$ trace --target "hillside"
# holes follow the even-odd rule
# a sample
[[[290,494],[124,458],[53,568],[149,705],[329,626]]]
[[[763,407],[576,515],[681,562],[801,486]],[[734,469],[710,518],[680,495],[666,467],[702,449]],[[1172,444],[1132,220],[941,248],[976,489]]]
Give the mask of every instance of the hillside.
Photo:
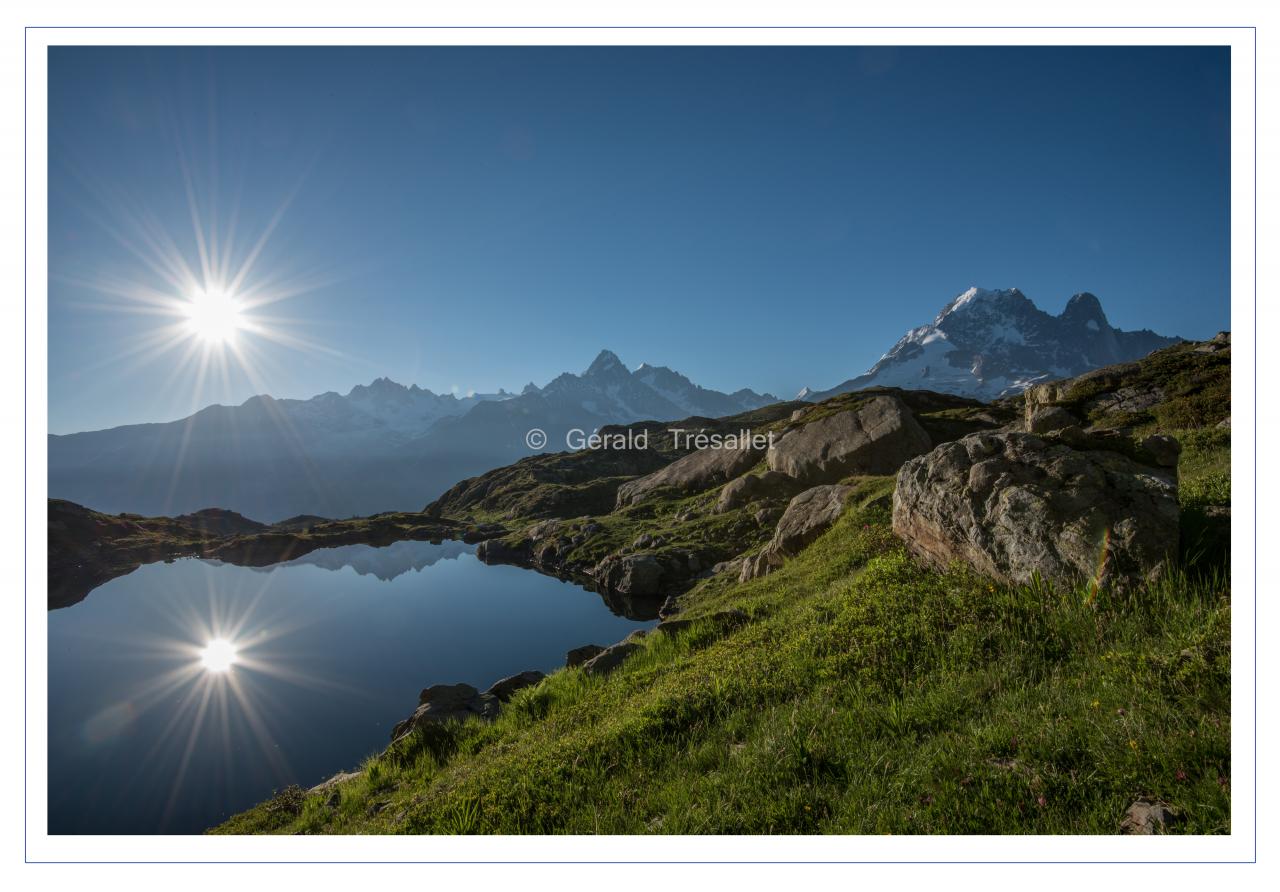
[[[448,679],[426,679],[421,703],[385,752],[312,791],[290,788],[215,829],[222,833],[1001,833],[1230,832],[1230,339],[1169,347],[1143,360],[1029,391],[1026,397],[987,406],[938,395],[883,390],[845,395],[756,425],[783,435],[766,454],[690,454],[619,483],[616,465],[600,470],[615,494],[610,509],[577,517],[579,503],[547,494],[591,486],[588,479],[547,480],[530,468],[600,460],[560,456],[467,482],[427,512],[460,528],[500,519],[506,535],[482,542],[481,554],[559,574],[581,574],[624,596],[656,599],[663,623],[546,678],[505,679],[479,715],[468,702],[446,702]],[[939,566],[916,557],[964,544],[946,524],[919,538],[940,502],[907,503],[897,496],[911,480],[984,493],[958,510],[987,510],[992,576],[957,560]],[[1083,551],[1079,524],[1101,512],[1108,524],[1099,554]],[[1165,552],[1146,549],[1159,530]]]

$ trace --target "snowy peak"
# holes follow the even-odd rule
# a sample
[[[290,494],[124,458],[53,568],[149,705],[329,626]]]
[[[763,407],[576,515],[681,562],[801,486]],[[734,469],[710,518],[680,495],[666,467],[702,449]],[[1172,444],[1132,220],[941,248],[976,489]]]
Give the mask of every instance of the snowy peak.
[[[736,414],[778,401],[774,396],[743,389],[730,394],[701,387],[682,374],[667,367],[641,363],[632,373],[615,353],[603,349],[582,374],[561,373],[541,388],[531,384],[519,396],[503,402],[479,407],[440,430],[458,443],[508,437],[517,427],[522,434],[531,427],[553,428],[557,425],[586,429],[606,424],[630,423],[643,420],[666,421],[695,416],[720,417]]]
[[[1148,330],[1125,332],[1112,328],[1097,297],[1084,291],[1073,296],[1058,317],[1042,311],[1018,289],[990,290],[973,286],[951,299],[930,324],[910,330],[866,373],[825,392],[802,391],[801,399],[816,401],[833,395],[872,386],[889,386],[933,390],[990,400],[1018,392],[1039,381],[1073,376],[1104,365],[1136,359],[1181,339],[1158,335]]]

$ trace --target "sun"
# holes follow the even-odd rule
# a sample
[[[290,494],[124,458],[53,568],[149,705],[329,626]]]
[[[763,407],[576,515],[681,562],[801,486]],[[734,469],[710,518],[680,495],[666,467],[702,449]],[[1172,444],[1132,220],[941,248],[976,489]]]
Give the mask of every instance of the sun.
[[[200,653],[200,662],[206,671],[214,673],[228,672],[237,659],[238,648],[230,641],[221,638],[217,638],[210,641]]]
[[[235,340],[237,332],[246,325],[241,303],[234,295],[222,290],[208,290],[195,292],[183,308],[187,318],[187,326],[192,333],[210,346],[229,344]]]

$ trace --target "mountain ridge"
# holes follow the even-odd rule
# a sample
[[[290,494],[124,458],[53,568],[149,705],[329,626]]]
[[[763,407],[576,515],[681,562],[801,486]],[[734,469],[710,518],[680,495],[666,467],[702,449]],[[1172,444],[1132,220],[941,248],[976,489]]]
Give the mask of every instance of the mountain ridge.
[[[256,394],[237,406],[212,404],[176,421],[127,425],[101,430],[49,436],[49,494],[109,512],[178,514],[216,503],[271,520],[301,513],[337,517],[419,507],[461,479],[504,464],[530,451],[523,438],[532,427],[546,429],[554,446],[568,430],[647,420],[674,420],[691,416],[722,416],[776,402],[777,397],[744,389],[728,394],[704,388],[671,369],[644,364],[632,373],[612,351],[602,350],[583,373],[564,372],[540,388],[531,382],[520,393],[438,394],[414,384],[406,386],[384,376],[352,387],[345,395],[330,390],[305,400]]]
[[[1012,395],[1042,381],[1073,377],[1091,369],[1139,358],[1185,339],[1159,335],[1148,329],[1125,331],[1111,327],[1098,297],[1086,291],[1073,295],[1057,317],[1039,308],[1017,288],[993,290],[972,286],[949,301],[929,324],[909,329],[868,371],[826,390],[803,389],[796,398],[813,401],[871,386],[919,388],[989,400]]]

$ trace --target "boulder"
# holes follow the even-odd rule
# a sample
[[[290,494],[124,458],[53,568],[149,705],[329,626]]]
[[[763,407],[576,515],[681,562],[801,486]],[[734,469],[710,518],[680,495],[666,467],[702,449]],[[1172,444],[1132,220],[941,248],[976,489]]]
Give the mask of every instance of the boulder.
[[[811,488],[794,497],[779,521],[772,539],[759,554],[744,561],[739,578],[744,581],[763,575],[782,565],[785,559],[796,554],[826,531],[843,514],[847,497],[852,491],[852,487],[828,484]]]
[[[1028,583],[1035,577],[1067,584],[1090,579],[1100,587],[1127,588],[1158,576],[1177,547],[1179,528],[1176,476],[1170,470],[1143,464],[1111,450],[1080,450],[1027,433],[974,433],[906,463],[898,474],[893,500],[892,527],[914,554],[941,568],[955,560],[964,560],[983,573],[1009,583]]]
[[[1168,826],[1176,817],[1167,804],[1158,800],[1152,800],[1143,798],[1136,801],[1127,809],[1120,825],[1120,834],[1125,835],[1152,835],[1165,832]]]
[[[928,451],[933,442],[904,403],[894,395],[878,395],[870,398],[855,408],[814,421],[786,434],[775,442],[767,454],[769,469],[784,474],[808,486],[834,482],[846,476],[856,474],[876,475],[893,473],[908,459]]]
[[[617,509],[636,504],[663,488],[672,488],[684,493],[703,491],[738,477],[757,463],[763,454],[763,450],[752,448],[705,448],[687,455],[660,470],[624,484],[618,489],[616,501]]]
[[[768,470],[758,475],[747,474],[729,482],[722,490],[714,510],[718,513],[724,513],[761,499],[789,497],[794,494],[797,484],[793,478],[776,471]]]
[[[469,710],[469,706],[479,695],[479,691],[469,684],[459,683],[457,684],[436,684],[423,689],[419,696],[419,704],[438,714]]]
[[[760,527],[767,527],[775,525],[785,513],[785,508],[778,506],[763,507],[753,513],[752,518]]]
[[[528,561],[531,553],[526,543],[512,544],[502,538],[491,538],[480,542],[477,546],[475,554],[480,561],[489,564],[519,564]]]
[[[619,594],[632,596],[655,597],[663,591],[664,576],[666,572],[663,562],[655,554],[641,553],[642,554],[608,555],[596,568],[595,577],[602,585]]]
[[[589,675],[606,675],[618,666],[633,653],[640,649],[641,645],[633,640],[625,640],[608,648],[583,664],[583,671]]]
[[[794,555],[804,548],[835,522],[844,511],[846,499],[851,491],[851,487],[839,485],[824,485],[811,488],[793,498],[779,522],[771,543],[773,550],[785,556]]]
[[[604,651],[605,647],[593,644],[588,644],[573,649],[568,652],[566,656],[566,667],[572,667],[580,666]]]
[[[1056,406],[1051,406],[1036,410],[1031,416],[1027,424],[1027,430],[1033,433],[1046,433],[1078,425],[1078,420],[1064,408]]]
[[[1067,399],[1073,389],[1086,385],[1093,387],[1105,387],[1116,381],[1126,378],[1138,372],[1141,368],[1137,362],[1114,365],[1092,370],[1076,377],[1048,382],[1034,385],[1025,390],[1023,395],[1024,409],[1023,427],[1028,428],[1034,414],[1039,410]]]
[[[397,724],[392,730],[391,737],[393,741],[416,729],[451,721],[461,721],[473,715],[492,716],[495,712],[496,698],[480,694],[473,686],[463,683],[450,685],[444,684],[431,685],[420,693],[419,706],[411,716]]]
[[[492,685],[486,692],[503,703],[508,702],[514,693],[521,689],[537,684],[546,677],[544,673],[536,670],[527,670],[500,680]]]
[[[423,689],[419,696],[419,706],[410,717],[396,724],[391,733],[391,740],[395,741],[414,730],[424,732],[427,745],[435,751],[449,744],[449,734],[440,727],[449,721],[462,721],[473,716],[488,719],[495,718],[504,703],[518,690],[541,681],[546,676],[537,670],[528,670],[498,681],[483,693],[468,684],[436,684]]]

